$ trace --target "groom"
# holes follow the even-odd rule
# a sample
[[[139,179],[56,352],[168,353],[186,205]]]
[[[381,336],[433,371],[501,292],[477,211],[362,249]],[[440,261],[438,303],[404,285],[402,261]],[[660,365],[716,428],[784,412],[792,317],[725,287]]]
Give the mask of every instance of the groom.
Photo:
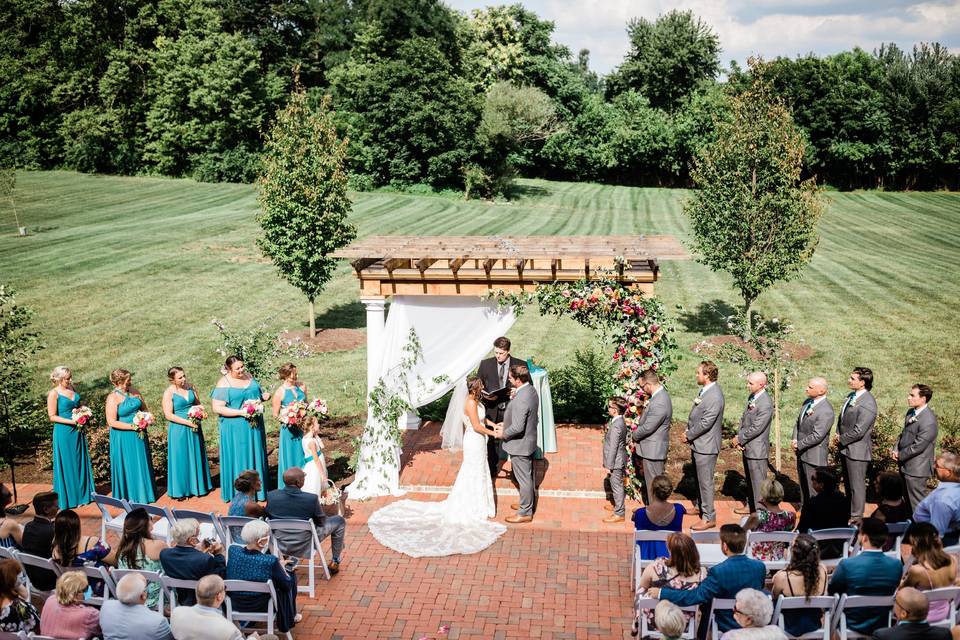
[[[507,405],[503,423],[496,429],[497,437],[503,441],[503,448],[511,457],[511,466],[519,487],[520,503],[511,505],[518,513],[505,519],[509,523],[524,523],[531,522],[536,498],[536,488],[533,471],[533,457],[537,449],[537,434],[539,407],[539,396],[530,383],[531,378],[526,364],[516,364],[509,367],[509,382],[515,391],[513,399]]]
[[[511,356],[511,341],[502,335],[493,342],[493,357],[482,360],[476,374],[481,378],[485,390],[493,391],[508,387],[509,383],[508,378],[509,369],[515,365],[524,365],[525,361]],[[510,402],[510,398],[496,397],[484,397],[483,401],[487,420],[491,426],[503,422],[506,410]],[[488,437],[487,448],[487,457],[491,480],[496,481],[500,460],[500,445],[497,439]]]

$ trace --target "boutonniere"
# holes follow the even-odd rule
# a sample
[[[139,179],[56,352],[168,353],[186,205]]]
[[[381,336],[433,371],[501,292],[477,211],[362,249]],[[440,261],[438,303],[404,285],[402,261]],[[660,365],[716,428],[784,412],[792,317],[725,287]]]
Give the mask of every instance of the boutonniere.
[[[698,396],[694,401],[694,406],[701,404],[702,400],[702,398]]]
[[[756,402],[752,401],[747,405],[748,410],[752,410],[756,409]]]
[[[916,416],[912,416],[907,420],[907,424],[912,424],[916,422],[917,422],[917,420]]]
[[[810,416],[813,412],[814,410],[812,404],[805,412],[804,416]]]
[[[853,408],[857,406],[857,402],[855,397],[853,400],[852,398],[848,404],[848,408]]]

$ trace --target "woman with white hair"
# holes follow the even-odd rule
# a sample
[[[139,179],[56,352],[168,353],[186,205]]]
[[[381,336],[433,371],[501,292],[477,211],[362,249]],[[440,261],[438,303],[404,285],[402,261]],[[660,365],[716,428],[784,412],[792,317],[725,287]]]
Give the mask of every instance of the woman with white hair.
[[[233,545],[230,550],[226,574],[227,580],[243,580],[257,582],[272,581],[278,598],[276,619],[278,631],[287,632],[302,618],[296,611],[297,580],[292,569],[288,572],[284,566],[287,562],[284,558],[274,556],[267,550],[270,543],[270,527],[262,520],[254,520],[245,524],[240,533],[245,546]],[[236,592],[230,595],[233,608],[238,611],[257,612],[266,612],[269,599],[269,594]]]
[[[85,425],[78,424],[78,420],[73,418],[73,411],[82,406],[80,394],[73,387],[71,370],[63,366],[56,366],[51,373],[50,378],[53,388],[47,393],[47,410],[49,419],[53,426],[53,490],[57,493],[61,510],[76,507],[90,503],[95,487],[93,479],[92,468],[85,432]]]
[[[654,620],[657,629],[663,636],[664,640],[679,640],[686,628],[688,623],[688,618],[680,608],[675,604],[666,600],[661,600],[654,609]]]
[[[773,604],[769,596],[758,590],[749,588],[740,590],[736,595],[734,613],[734,619],[742,628],[726,632],[721,636],[721,640],[786,640],[787,636],[778,626],[770,624],[773,612]]]

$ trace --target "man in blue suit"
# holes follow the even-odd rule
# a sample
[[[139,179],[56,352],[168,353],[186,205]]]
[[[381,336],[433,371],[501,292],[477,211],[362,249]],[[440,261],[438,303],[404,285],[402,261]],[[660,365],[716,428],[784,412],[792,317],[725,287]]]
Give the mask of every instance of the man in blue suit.
[[[862,550],[859,555],[841,561],[832,576],[827,589],[830,594],[839,594],[871,596],[889,596],[895,593],[900,583],[903,569],[901,562],[884,554],[882,547],[887,540],[888,529],[885,523],[875,518],[864,518],[861,524],[859,535]],[[878,629],[887,626],[888,607],[864,607],[846,611],[847,627],[859,633],[869,635]]]
[[[728,524],[720,528],[721,549],[727,559],[708,570],[706,578],[693,590],[680,590],[668,588],[656,589],[649,589],[647,593],[651,597],[670,601],[680,606],[701,605],[701,620],[698,632],[698,638],[705,638],[709,627],[709,612],[711,603],[714,598],[733,599],[741,589],[749,588],[763,590],[767,571],[765,565],[760,561],[745,557],[746,533],[740,525]],[[730,611],[717,611],[716,618],[719,630],[723,632],[740,627]]]
[[[162,550],[159,557],[164,573],[171,578],[187,580],[198,580],[208,575],[215,574],[225,578],[226,566],[221,543],[213,542],[199,540],[200,530],[199,522],[191,518],[184,518],[171,525],[170,535],[175,546]],[[192,606],[196,604],[195,590],[177,588],[177,605]]]
[[[286,470],[283,475],[284,488],[271,491],[267,495],[266,511],[269,518],[310,520],[314,523],[318,538],[321,542],[327,535],[331,535],[332,559],[328,566],[332,574],[338,573],[344,544],[345,526],[345,519],[339,515],[327,516],[319,504],[317,495],[302,491],[306,475],[301,468],[293,467]],[[309,537],[302,537],[277,531],[277,540],[281,552],[285,555],[304,557],[309,554],[311,541]]]

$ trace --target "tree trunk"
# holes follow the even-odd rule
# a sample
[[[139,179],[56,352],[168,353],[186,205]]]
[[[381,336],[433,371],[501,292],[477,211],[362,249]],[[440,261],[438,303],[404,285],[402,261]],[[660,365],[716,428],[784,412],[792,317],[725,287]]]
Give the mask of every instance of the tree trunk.
[[[743,336],[742,337],[744,341],[749,341],[752,337],[752,327],[751,310],[753,299],[744,298]]]
[[[774,383],[773,393],[774,399],[774,432],[775,442],[776,470],[780,473],[782,464],[781,439],[781,426],[779,406],[780,404],[780,371],[779,366],[773,371]]]
[[[309,337],[311,338],[315,337],[316,332],[315,317],[315,307],[314,300],[310,299],[309,301]]]

